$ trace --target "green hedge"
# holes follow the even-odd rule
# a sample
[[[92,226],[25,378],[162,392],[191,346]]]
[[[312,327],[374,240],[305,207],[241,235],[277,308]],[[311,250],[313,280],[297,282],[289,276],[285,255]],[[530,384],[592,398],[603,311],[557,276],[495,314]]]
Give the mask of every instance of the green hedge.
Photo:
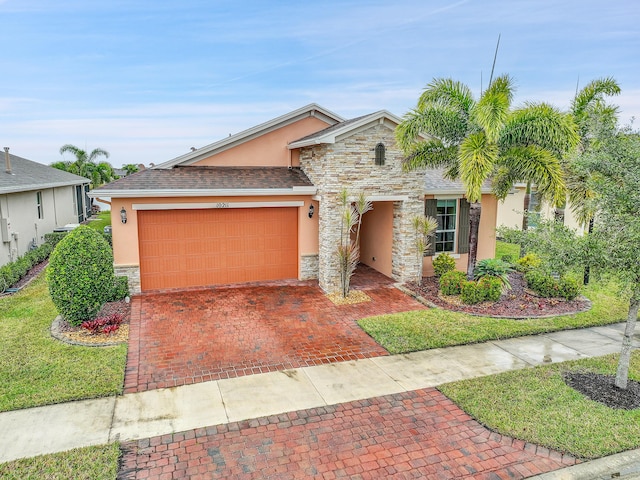
[[[15,261],[0,267],[0,293],[15,284],[27,274],[31,268],[47,259],[53,250],[53,245],[47,242],[34,249],[29,251],[24,255],[20,257]]]

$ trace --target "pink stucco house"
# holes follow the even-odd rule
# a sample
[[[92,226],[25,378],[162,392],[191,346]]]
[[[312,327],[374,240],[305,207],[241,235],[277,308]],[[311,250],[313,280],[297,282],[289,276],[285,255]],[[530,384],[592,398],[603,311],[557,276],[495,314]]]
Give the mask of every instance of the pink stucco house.
[[[335,251],[339,236],[338,194],[345,188],[353,195],[363,191],[373,203],[373,210],[363,216],[360,250],[361,262],[398,281],[413,279],[421,268],[426,276],[431,273],[431,255],[446,251],[458,259],[460,269],[465,270],[468,248],[468,207],[461,184],[443,179],[440,172],[434,170],[403,172],[402,154],[396,145],[394,131],[400,119],[386,110],[347,120],[315,103],[92,191],[92,197],[111,197],[115,270],[128,274],[133,292],[285,279],[316,279],[325,291],[337,290],[339,283]],[[436,217],[442,222],[433,250],[419,265],[413,239],[412,218],[426,213]],[[483,198],[478,259],[492,257],[495,249],[496,199],[487,191]]]

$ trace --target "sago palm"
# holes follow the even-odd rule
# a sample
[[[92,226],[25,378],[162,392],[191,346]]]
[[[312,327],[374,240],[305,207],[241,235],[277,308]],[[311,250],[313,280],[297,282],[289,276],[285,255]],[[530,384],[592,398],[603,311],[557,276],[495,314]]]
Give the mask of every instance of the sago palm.
[[[444,168],[446,178],[459,179],[463,182],[467,199],[470,203],[469,255],[466,276],[472,279],[477,255],[482,189],[487,180],[491,180],[494,193],[500,198],[504,198],[516,182],[534,181],[545,196],[555,202],[564,199],[565,189],[560,161],[562,155],[579,142],[575,127],[571,117],[544,103],[529,103],[518,109],[511,110],[514,90],[513,82],[508,75],[497,77],[476,101],[469,87],[451,79],[435,79],[427,87],[421,96],[415,109],[406,114],[396,132],[397,139],[406,156],[404,166],[408,170],[424,167]]]

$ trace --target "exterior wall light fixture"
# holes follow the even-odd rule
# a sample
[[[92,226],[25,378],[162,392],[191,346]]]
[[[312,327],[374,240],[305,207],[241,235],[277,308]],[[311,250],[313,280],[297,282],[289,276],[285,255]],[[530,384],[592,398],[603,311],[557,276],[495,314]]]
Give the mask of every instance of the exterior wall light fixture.
[[[310,219],[311,217],[312,219],[315,210],[314,205],[311,204],[309,207],[308,215]]]
[[[122,224],[126,224],[127,222],[127,213],[124,207],[122,207],[120,213],[121,218],[121,222]]]

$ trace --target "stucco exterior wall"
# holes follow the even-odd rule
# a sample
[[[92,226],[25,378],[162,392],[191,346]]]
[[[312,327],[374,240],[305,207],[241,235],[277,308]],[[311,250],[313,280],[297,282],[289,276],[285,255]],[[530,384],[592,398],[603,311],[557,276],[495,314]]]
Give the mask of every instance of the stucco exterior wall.
[[[497,221],[497,226],[515,227],[521,229],[522,225],[524,207],[525,187],[517,186],[513,194],[509,194],[504,202],[499,202],[498,206]],[[564,210],[564,225],[574,230],[581,236],[584,232],[584,227],[580,224],[571,210],[571,206],[568,202]],[[540,214],[542,219],[550,220],[555,218],[555,208],[548,203],[544,202],[540,206]]]
[[[360,262],[371,267],[389,277],[392,275],[392,254],[393,232],[393,215],[394,207],[393,202],[373,202],[373,209],[364,215],[361,229],[360,242]]]
[[[503,226],[511,228],[516,228],[520,229],[522,226],[524,203],[525,189],[521,188],[516,188],[514,193],[508,194],[504,201],[499,201],[497,208],[497,226]]]
[[[327,123],[315,117],[309,117],[298,121],[262,135],[256,138],[213,155],[194,164],[202,166],[289,166],[290,162],[292,166],[299,166],[298,153],[288,150],[287,145],[291,142],[328,127]]]
[[[9,219],[11,230],[15,234],[9,242],[3,242],[0,237],[0,266],[15,260],[27,252],[32,241],[37,245],[44,243],[44,235],[51,232],[57,227],[78,221],[74,200],[74,186],[68,186],[0,195],[0,217]],[[42,192],[42,200],[43,218],[39,219],[38,215],[36,195],[37,191]]]
[[[369,197],[376,196],[376,201],[383,201],[386,196],[393,204],[392,259],[391,276],[400,282],[416,277],[419,267],[417,256],[411,238],[413,217],[423,213],[424,172],[420,170],[408,174],[402,171],[401,163],[402,155],[396,144],[393,128],[385,124],[376,123],[332,144],[326,144],[302,148],[300,152],[300,165],[318,190],[318,194],[321,199],[319,211],[319,282],[322,289],[331,292],[339,289],[338,261],[335,252],[340,238],[340,208],[337,197],[345,187],[354,198],[360,191]],[[386,146],[386,165],[375,165],[375,146],[381,142]],[[392,197],[405,197],[401,200],[392,200]]]

